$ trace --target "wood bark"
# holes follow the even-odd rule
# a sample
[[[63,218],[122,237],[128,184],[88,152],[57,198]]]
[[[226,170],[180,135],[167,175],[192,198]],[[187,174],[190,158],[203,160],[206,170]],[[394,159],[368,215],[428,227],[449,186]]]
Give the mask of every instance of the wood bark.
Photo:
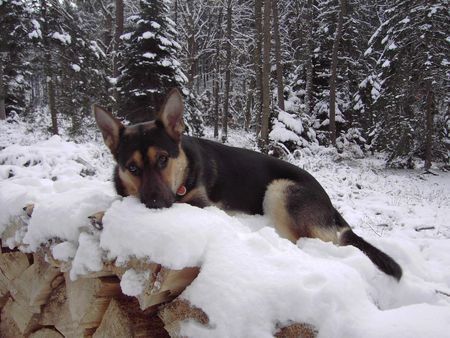
[[[3,66],[6,58],[0,52],[0,120],[5,120],[6,118],[6,110],[5,105],[6,93],[5,89],[3,75],[4,77]]]
[[[425,132],[426,130],[425,141],[425,170],[429,170],[431,168],[432,162],[433,136],[434,126],[433,127],[434,107],[435,106],[434,99],[434,95],[431,82],[429,79],[427,87],[426,108],[426,127]]]
[[[262,16],[262,0],[255,0],[255,43],[254,56],[255,78],[255,109],[256,113],[255,120],[255,131],[257,136],[259,136],[261,129],[262,107],[262,49],[263,39]]]
[[[228,0],[227,5],[227,31],[226,38],[227,36],[226,47],[225,75],[224,107],[223,111],[222,130],[222,142],[225,143],[227,139],[228,126],[229,108],[230,87],[231,77],[231,50],[232,28],[232,17],[233,13],[232,0]]]
[[[335,120],[336,116],[336,91],[337,71],[338,53],[340,41],[342,37],[343,25],[343,20],[346,9],[346,0],[340,0],[339,11],[338,15],[336,32],[335,37],[333,44],[332,53],[330,83],[330,90],[329,113],[329,121],[330,141],[333,146],[336,146],[336,124]]]
[[[310,115],[311,113],[312,90],[313,72],[313,48],[312,29],[312,25],[313,5],[312,0],[308,0],[307,4],[306,19],[307,30],[306,43],[306,81],[305,106],[305,110],[306,114]]]
[[[48,22],[47,1],[41,0],[41,6],[42,16],[44,19],[42,23],[42,42],[44,50],[44,71],[46,78],[47,87],[48,105],[49,111],[51,115],[51,119],[52,123],[51,128],[52,133],[56,135],[59,133],[58,128],[58,124],[56,108],[56,100],[53,71],[52,70],[52,58],[50,50],[50,46],[48,38],[49,31]]]
[[[114,37],[114,43],[113,54],[113,76],[116,80],[119,76],[119,62],[118,57],[121,39],[120,38],[124,32],[124,7],[123,0],[115,0],[115,14]],[[119,93],[115,84],[113,90],[113,95],[115,103],[116,111],[119,99]]]
[[[283,111],[285,110],[284,97],[283,71],[282,55],[282,49],[280,36],[279,31],[279,21],[278,0],[272,0],[273,24],[273,30],[275,46],[276,75],[277,81],[277,94],[278,108]]]
[[[221,62],[220,53],[221,49],[222,29],[221,30],[223,12],[222,11],[222,6],[220,6],[217,22],[218,32],[215,43],[215,62],[214,75],[213,86],[214,108],[213,112],[214,116],[214,136],[217,140],[218,137],[219,125],[219,107],[220,103],[219,86],[220,68]]]
[[[262,81],[262,96],[263,100],[262,105],[262,116],[261,127],[260,146],[263,152],[267,153],[269,128],[270,108],[270,59],[271,41],[270,22],[271,4],[271,0],[264,0],[264,33],[263,56]]]

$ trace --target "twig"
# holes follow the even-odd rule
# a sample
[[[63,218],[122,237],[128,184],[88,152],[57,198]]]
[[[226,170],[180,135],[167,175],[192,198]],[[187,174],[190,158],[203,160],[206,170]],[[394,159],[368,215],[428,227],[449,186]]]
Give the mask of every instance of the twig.
[[[433,226],[429,226],[427,227],[421,227],[415,228],[415,231],[419,232],[425,230],[433,230],[436,228]]]
[[[447,297],[450,297],[450,293],[445,292],[440,290],[435,290],[436,293],[443,295]]]

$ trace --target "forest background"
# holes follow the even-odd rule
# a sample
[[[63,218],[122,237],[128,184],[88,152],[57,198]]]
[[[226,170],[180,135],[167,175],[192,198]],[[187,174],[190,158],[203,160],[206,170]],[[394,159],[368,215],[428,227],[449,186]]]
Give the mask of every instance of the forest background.
[[[70,123],[70,136],[76,140],[88,128],[96,128],[90,110],[91,103],[100,103],[122,118],[133,123],[153,119],[169,89],[176,86],[182,89],[186,102],[186,122],[189,133],[202,137],[205,126],[214,128],[214,137],[226,142],[229,128],[241,129],[254,134],[260,151],[283,155],[315,145],[334,146],[339,152],[346,148],[361,157],[370,152],[385,152],[388,167],[412,168],[420,161],[428,171],[434,160],[448,167],[450,148],[450,67],[450,16],[448,0],[372,1],[350,0],[128,0],[0,0],[0,119],[19,119],[48,127],[48,133],[58,134],[62,121]]]

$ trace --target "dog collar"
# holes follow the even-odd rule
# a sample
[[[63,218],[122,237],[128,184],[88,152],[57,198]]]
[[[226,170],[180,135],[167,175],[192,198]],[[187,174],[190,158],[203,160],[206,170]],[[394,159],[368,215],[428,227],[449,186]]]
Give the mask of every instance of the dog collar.
[[[185,186],[186,185],[182,185],[177,189],[176,194],[179,196],[184,196],[186,194],[187,190]]]

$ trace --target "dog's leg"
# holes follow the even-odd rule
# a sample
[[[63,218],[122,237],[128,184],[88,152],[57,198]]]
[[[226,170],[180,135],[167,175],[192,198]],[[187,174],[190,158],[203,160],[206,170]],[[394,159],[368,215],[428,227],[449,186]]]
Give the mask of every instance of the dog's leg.
[[[265,194],[263,207],[264,213],[271,218],[279,235],[295,243],[301,237],[306,237],[319,238],[325,241],[331,241],[338,244],[338,235],[336,227],[334,225],[334,209],[329,201],[328,197],[321,191],[316,191],[306,185],[304,186],[296,182],[284,179],[274,180],[268,187]]]

